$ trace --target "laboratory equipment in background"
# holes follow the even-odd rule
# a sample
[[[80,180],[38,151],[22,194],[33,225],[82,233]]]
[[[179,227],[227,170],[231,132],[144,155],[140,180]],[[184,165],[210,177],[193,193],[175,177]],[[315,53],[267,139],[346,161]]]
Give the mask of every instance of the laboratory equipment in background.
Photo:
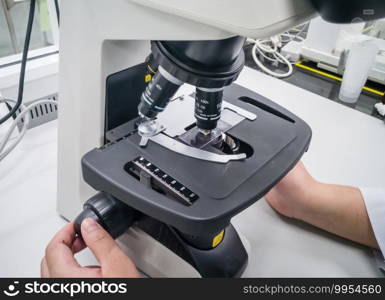
[[[339,99],[345,102],[349,103],[353,103],[357,101],[363,87],[367,80],[369,72],[371,69],[376,58],[379,48],[377,44],[373,41],[369,40],[365,41],[353,43],[348,53],[342,82],[339,95]]]
[[[196,1],[152,0],[80,1],[68,0],[62,3],[59,131],[58,184],[58,212],[68,220],[76,219],[77,227],[86,216],[94,217],[116,238],[130,227],[118,240],[141,270],[149,276],[205,276],[209,277],[240,276],[247,265],[247,241],[237,233],[230,221],[232,217],[259,199],[294,166],[308,146],[311,138],[311,129],[301,119],[269,100],[243,87],[232,84],[243,68],[244,58],[242,47],[245,37],[255,38],[274,35],[313,17],[317,9],[328,19],[340,21],[362,14],[360,0],[356,9],[344,11],[345,17],[336,12],[333,1],[277,0],[235,2],[231,0]],[[385,14],[385,8],[376,1],[372,2],[379,5],[375,16]],[[184,82],[191,85],[179,89]]]
[[[327,22],[320,17],[318,17],[310,21],[306,37],[303,41],[293,40],[282,48],[281,54],[293,61],[308,60],[317,63],[317,67],[343,76],[347,55],[353,44],[368,40],[373,40],[378,45],[379,49],[378,54],[370,67],[368,78],[373,81],[381,84],[385,84],[385,41],[381,37],[383,20],[376,21],[377,26],[368,25],[366,29],[364,22],[357,22],[353,19],[351,24],[335,24]]]

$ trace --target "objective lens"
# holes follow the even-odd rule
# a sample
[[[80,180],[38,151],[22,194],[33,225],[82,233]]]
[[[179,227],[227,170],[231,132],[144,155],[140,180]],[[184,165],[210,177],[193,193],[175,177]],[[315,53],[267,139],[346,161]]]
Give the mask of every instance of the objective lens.
[[[180,86],[183,82],[174,77],[168,73],[160,66],[158,71],[155,75],[151,81],[147,86],[141,97],[141,101],[138,107],[139,115],[147,118],[152,119],[156,117],[158,113],[162,112],[165,108]]]
[[[218,120],[220,119],[222,101],[223,93],[223,89],[205,89],[197,88],[195,96],[195,115],[197,122],[197,127],[202,130],[206,131],[210,131],[216,128]]]

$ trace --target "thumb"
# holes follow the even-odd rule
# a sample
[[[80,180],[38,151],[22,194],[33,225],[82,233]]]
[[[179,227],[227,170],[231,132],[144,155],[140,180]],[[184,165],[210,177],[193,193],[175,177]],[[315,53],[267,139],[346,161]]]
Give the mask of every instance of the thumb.
[[[102,228],[102,226],[97,223],[94,219],[90,218],[86,218],[81,225],[81,231],[84,242],[93,253],[101,265],[106,261],[111,254],[112,253],[117,251],[118,253],[121,251],[117,244],[107,231]]]

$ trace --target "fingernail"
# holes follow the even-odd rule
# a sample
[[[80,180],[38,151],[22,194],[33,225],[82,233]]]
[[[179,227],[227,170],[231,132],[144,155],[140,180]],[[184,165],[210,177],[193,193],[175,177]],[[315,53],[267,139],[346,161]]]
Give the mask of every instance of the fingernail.
[[[98,228],[99,226],[97,222],[94,219],[90,218],[85,218],[87,219],[83,220],[82,225],[81,225],[86,232],[90,232]]]

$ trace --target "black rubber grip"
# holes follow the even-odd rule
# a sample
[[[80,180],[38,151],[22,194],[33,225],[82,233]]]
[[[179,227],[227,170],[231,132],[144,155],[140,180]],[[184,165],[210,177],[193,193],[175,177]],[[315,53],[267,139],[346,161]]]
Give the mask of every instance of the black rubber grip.
[[[124,233],[134,222],[134,210],[122,202],[108,194],[101,192],[89,199],[84,205],[84,209],[75,220],[75,230],[78,235],[81,236],[81,224],[85,218],[92,218],[97,222],[115,239]]]

